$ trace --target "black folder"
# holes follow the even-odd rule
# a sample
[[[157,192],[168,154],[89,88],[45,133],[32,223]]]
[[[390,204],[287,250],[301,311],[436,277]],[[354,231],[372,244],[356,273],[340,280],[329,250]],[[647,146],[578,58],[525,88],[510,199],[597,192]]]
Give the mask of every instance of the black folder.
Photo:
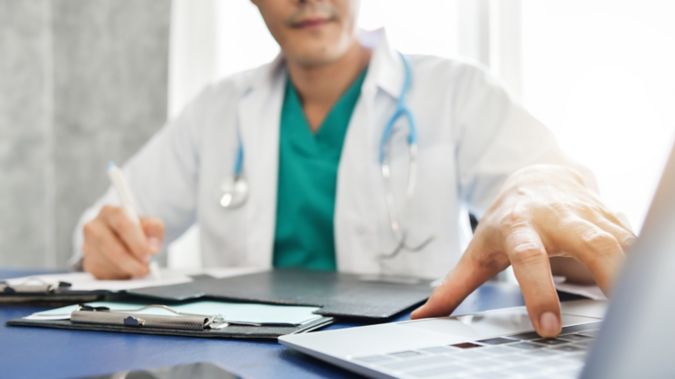
[[[194,277],[192,282],[166,286],[127,290],[126,295],[144,300],[148,299],[166,304],[188,300],[207,299],[268,303],[273,304],[304,305],[321,307],[316,313],[324,316],[381,321],[386,320],[425,301],[432,291],[430,281],[415,278],[309,271],[290,269],[278,269],[269,271],[219,279],[207,276]]]

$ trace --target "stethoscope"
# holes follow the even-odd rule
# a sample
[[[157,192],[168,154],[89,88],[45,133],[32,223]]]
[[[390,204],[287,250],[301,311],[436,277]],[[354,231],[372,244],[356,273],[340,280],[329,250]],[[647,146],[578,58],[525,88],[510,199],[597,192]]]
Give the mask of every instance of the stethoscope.
[[[434,239],[433,235],[427,237],[420,242],[412,244],[408,242],[408,230],[401,222],[401,215],[411,202],[415,192],[417,168],[418,147],[416,122],[414,116],[406,103],[406,98],[412,82],[412,70],[408,58],[400,54],[404,70],[404,78],[401,91],[396,103],[395,110],[386,123],[381,135],[378,150],[378,159],[380,167],[380,171],[385,187],[385,199],[391,232],[396,240],[396,245],[392,251],[380,254],[379,258],[392,258],[405,250],[413,252],[420,251]],[[407,181],[404,202],[403,210],[396,209],[392,183],[390,151],[391,140],[395,130],[396,123],[402,119],[406,121],[408,132],[406,138],[409,162]],[[231,176],[227,177],[221,184],[222,195],[219,204],[226,209],[234,209],[243,205],[247,200],[249,192],[249,187],[243,171],[245,154],[240,132],[237,129],[237,148]]]

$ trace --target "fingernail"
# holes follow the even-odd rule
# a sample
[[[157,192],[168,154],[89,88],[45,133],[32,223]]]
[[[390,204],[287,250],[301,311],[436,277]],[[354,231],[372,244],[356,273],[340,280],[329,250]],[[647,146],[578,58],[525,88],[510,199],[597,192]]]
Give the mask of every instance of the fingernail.
[[[561,327],[560,322],[558,318],[554,313],[550,312],[545,312],[540,316],[540,320],[539,325],[541,335],[545,337],[554,337],[558,335]]]
[[[161,246],[161,240],[158,240],[160,239],[154,237],[150,237],[148,240],[148,243],[151,249],[155,252],[160,250]]]

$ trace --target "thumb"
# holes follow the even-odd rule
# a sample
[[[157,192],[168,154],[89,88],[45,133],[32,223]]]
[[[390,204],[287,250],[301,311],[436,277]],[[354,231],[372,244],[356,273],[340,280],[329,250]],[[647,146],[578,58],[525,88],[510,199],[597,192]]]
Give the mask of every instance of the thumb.
[[[490,278],[503,269],[504,264],[496,264],[493,262],[483,262],[481,258],[484,254],[480,254],[486,247],[482,233],[477,233],[464,254],[456,266],[446,277],[444,281],[433,293],[426,303],[414,311],[411,315],[412,319],[442,316],[447,316],[470,294],[483,283]]]
[[[161,249],[164,238],[164,224],[162,220],[158,218],[154,217],[141,217],[141,226],[147,239],[148,244],[154,254],[160,251]]]
[[[474,268],[470,266],[469,260],[463,259],[446,277],[442,284],[436,288],[425,304],[418,308],[411,314],[411,318],[415,319],[431,317],[446,316],[450,315],[459,304],[472,292],[477,288],[484,279],[481,277],[476,276]]]

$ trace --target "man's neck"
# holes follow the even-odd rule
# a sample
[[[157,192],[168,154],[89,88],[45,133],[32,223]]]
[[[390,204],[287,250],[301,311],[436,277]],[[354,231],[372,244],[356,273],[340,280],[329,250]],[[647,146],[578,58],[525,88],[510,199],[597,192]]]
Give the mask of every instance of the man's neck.
[[[352,47],[341,57],[335,61],[323,65],[311,66],[305,66],[291,62],[287,63],[288,69],[292,82],[300,96],[305,114],[312,130],[316,132],[332,107],[368,64],[370,57],[370,50],[364,47],[355,41]]]

